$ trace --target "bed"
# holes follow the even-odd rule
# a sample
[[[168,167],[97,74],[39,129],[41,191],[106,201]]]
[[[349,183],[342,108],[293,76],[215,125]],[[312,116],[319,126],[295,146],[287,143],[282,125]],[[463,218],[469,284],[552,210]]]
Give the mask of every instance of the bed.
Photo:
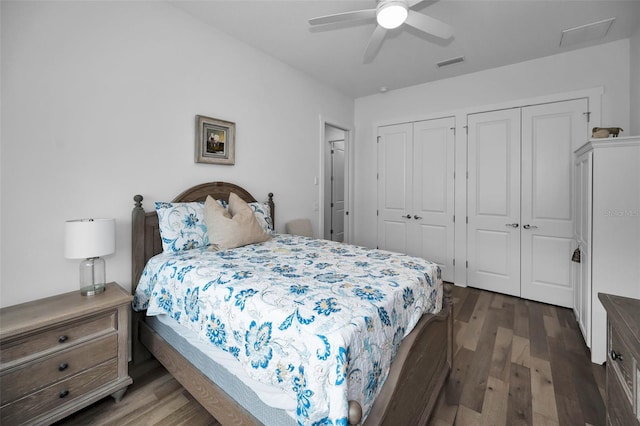
[[[274,234],[270,241],[258,245],[219,252],[200,249],[177,255],[163,253],[163,241],[160,236],[158,215],[155,210],[146,212],[142,205],[143,197],[136,194],[132,218],[132,274],[133,292],[138,300],[136,309],[146,308],[162,290],[152,290],[150,275],[157,281],[158,273],[148,271],[160,258],[169,256],[172,265],[190,259],[192,254],[222,259],[231,274],[246,274],[243,262],[251,255],[269,259],[255,263],[270,265],[251,274],[254,287],[275,279],[267,274],[274,270],[286,278],[286,288],[298,298],[291,302],[282,302],[282,295],[272,298],[281,304],[298,303],[290,316],[277,318],[278,312],[269,314],[269,339],[281,329],[298,327],[298,333],[305,334],[307,324],[315,321],[316,346],[299,351],[316,364],[303,365],[300,359],[287,363],[285,356],[290,356],[294,351],[276,350],[296,346],[297,340],[280,344],[268,358],[249,353],[249,338],[264,339],[258,332],[260,322],[253,321],[245,332],[232,331],[233,324],[227,324],[228,340],[246,340],[246,348],[219,345],[224,356],[230,355],[261,372],[260,380],[271,381],[261,392],[254,376],[239,380],[233,362],[209,360],[208,346],[197,338],[198,331],[184,329],[192,324],[184,318],[193,316],[185,295],[182,311],[156,303],[154,314],[163,309],[172,315],[147,316],[144,311],[134,313],[133,340],[133,360],[135,366],[151,354],[223,425],[276,424],[361,424],[369,425],[388,424],[426,424],[436,400],[451,369],[453,330],[451,288],[431,272],[419,273],[431,286],[433,305],[433,313],[418,314],[412,323],[398,328],[389,347],[394,356],[387,373],[380,373],[377,362],[371,367],[365,357],[347,352],[351,346],[372,352],[371,347],[378,348],[374,334],[365,334],[375,328],[384,329],[385,322],[411,316],[429,304],[426,287],[424,300],[407,287],[397,298],[406,310],[378,307],[378,316],[355,315],[367,306],[387,299],[374,288],[331,271],[330,263],[312,258],[338,252],[341,269],[347,263],[371,270],[377,261],[393,265],[409,262],[409,268],[422,269],[424,264],[413,264],[410,258],[370,249],[301,237]],[[307,273],[294,274],[286,270],[294,259],[303,259],[306,265],[328,269],[314,276],[336,291],[355,294],[353,298],[320,299],[313,309],[304,310]],[[173,199],[172,203],[203,202],[209,196],[226,203],[232,191],[247,203],[259,203],[248,191],[229,182],[210,182],[189,188]],[[246,296],[246,290],[234,289],[228,275],[218,275],[218,281],[207,283],[209,292],[220,291],[220,299],[232,299],[235,290],[235,304],[231,308],[216,306],[220,313],[238,309],[240,292]],[[264,398],[278,382],[292,383],[296,391],[293,409],[265,403]],[[344,416],[332,414],[321,418],[308,417],[306,411],[316,407],[318,401],[334,401],[333,406],[344,411]],[[351,320],[336,332],[336,324],[320,322],[335,313]],[[265,205],[274,230],[275,208],[271,192]],[[318,377],[330,377],[331,385],[324,389],[310,387]],[[346,343],[340,340],[345,328],[360,330]],[[260,370],[269,362],[280,367],[273,374]],[[218,328],[213,335],[208,325],[210,341],[220,343]],[[262,290],[262,297],[274,291],[270,284]],[[255,305],[254,314],[260,315],[265,305]],[[342,360],[343,364],[360,366],[349,371],[344,365],[334,366]],[[254,303],[254,298],[242,297],[242,303]],[[371,263],[354,260],[357,256],[366,257]],[[371,377],[375,377],[375,395],[371,390]],[[393,268],[384,268],[390,275],[397,274]],[[234,311],[225,320],[236,319]],[[361,324],[357,321],[362,316],[366,320]],[[402,282],[394,276],[392,283]],[[252,253],[241,254],[241,249]]]

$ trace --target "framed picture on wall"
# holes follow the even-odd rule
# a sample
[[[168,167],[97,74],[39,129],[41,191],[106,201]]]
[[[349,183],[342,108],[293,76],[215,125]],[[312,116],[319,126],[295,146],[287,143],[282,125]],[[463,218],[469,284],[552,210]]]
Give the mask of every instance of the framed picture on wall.
[[[235,164],[235,123],[208,117],[196,115],[196,124],[195,159],[196,163],[222,164],[231,165]]]

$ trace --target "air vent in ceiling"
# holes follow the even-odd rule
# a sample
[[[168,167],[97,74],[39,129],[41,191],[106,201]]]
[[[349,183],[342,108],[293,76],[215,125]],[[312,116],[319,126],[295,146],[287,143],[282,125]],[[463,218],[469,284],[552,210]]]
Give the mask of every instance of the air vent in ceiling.
[[[561,47],[590,41],[605,37],[616,17],[606,19],[591,23],[568,29],[562,31],[561,36],[560,45]]]
[[[439,68],[451,65],[465,61],[464,60],[464,56],[461,56],[453,58],[437,63],[437,65]]]

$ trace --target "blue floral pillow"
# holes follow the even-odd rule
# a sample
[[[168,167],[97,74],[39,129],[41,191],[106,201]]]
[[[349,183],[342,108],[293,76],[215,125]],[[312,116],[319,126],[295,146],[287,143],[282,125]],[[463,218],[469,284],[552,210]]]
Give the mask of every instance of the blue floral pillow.
[[[254,202],[247,204],[251,207],[258,222],[264,231],[270,234],[274,233],[273,227],[273,223],[270,214],[270,209],[267,203]]]
[[[209,246],[209,241],[206,225],[204,221],[204,203],[200,202],[182,203],[155,202],[155,206],[159,221],[160,234],[164,251],[173,251],[173,252]]]

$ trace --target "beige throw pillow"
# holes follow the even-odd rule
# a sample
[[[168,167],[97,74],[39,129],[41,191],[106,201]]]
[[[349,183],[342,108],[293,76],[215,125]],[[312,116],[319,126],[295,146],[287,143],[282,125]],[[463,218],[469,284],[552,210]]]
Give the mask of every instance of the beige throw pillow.
[[[209,240],[214,250],[222,250],[229,249],[251,244],[263,242],[268,240],[272,237],[263,230],[255,217],[252,209],[247,203],[234,193],[230,193],[229,200],[228,210],[224,208],[210,196],[207,197],[204,209],[204,219],[207,229]]]

